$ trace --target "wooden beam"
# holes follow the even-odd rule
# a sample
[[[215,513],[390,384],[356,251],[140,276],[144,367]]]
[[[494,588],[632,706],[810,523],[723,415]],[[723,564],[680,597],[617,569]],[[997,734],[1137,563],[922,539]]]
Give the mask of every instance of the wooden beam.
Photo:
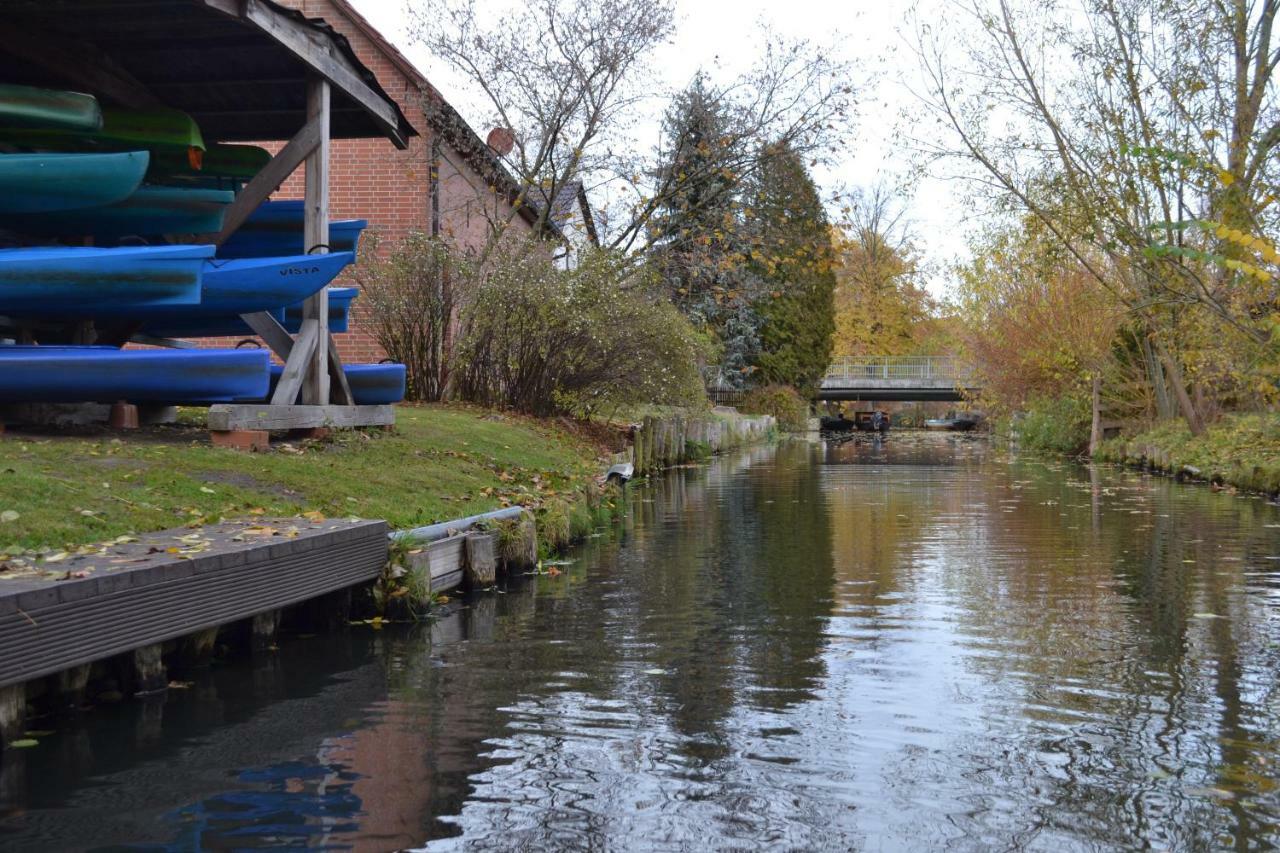
[[[7,21],[0,28],[0,50],[62,77],[70,84],[120,106],[133,109],[153,109],[165,106],[152,92],[109,56],[87,42],[70,41],[23,29]]]
[[[320,122],[308,121],[304,126],[254,177],[236,197],[224,216],[224,227],[213,240],[214,244],[220,246],[236,232],[247,218],[319,147],[322,129]],[[203,238],[197,235],[197,239],[203,242]]]
[[[287,361],[292,353],[294,342],[292,337],[279,322],[276,317],[267,311],[241,315],[241,319],[258,335],[277,356],[283,360]]]
[[[335,49],[331,40],[322,32],[259,0],[242,0],[234,4],[224,0],[200,0],[207,6],[253,25],[295,54],[315,72],[361,106],[383,129],[387,136],[401,149],[407,148],[407,141],[401,132],[397,112],[389,102],[370,88],[347,57]]]
[[[328,253],[329,229],[329,128],[331,89],[327,80],[318,77],[309,82],[307,92],[308,124],[319,125],[319,142],[306,160],[304,200],[304,251]],[[323,288],[303,302],[303,324],[313,324],[316,330],[316,345],[309,355],[310,361],[303,380],[301,400],[304,404],[325,405],[331,403],[329,363],[330,347],[328,298],[328,288]]]
[[[285,363],[284,371],[272,397],[272,403],[279,405],[290,405],[298,400],[299,391],[303,388],[307,373],[313,362],[313,354],[317,347],[319,326],[314,319],[303,319],[301,330]]]
[[[354,405],[355,403],[344,368],[342,361],[337,349],[337,345],[332,335],[328,335],[331,402],[338,405]]]
[[[325,427],[348,428],[367,426],[389,426],[395,424],[395,408],[390,405],[362,406],[315,406],[279,405],[274,404],[218,404],[210,407],[207,419],[208,429],[216,431],[249,430],[281,430]]]

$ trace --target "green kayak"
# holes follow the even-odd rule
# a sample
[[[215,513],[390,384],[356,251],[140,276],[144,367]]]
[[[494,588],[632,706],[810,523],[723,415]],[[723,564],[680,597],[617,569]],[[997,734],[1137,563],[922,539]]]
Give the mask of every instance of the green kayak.
[[[75,153],[0,154],[0,214],[25,214],[72,210],[109,205],[126,199],[137,190],[147,169],[150,155],[144,151],[118,153]]]
[[[221,230],[224,214],[236,195],[231,191],[144,185],[126,199],[106,206],[46,213],[27,213],[15,216],[0,216],[0,226],[24,233],[46,236],[71,237],[89,236],[100,239],[115,239],[132,236],[203,233],[215,233]]]
[[[25,148],[53,151],[127,151],[146,149],[156,152],[169,152],[188,157],[194,168],[198,165],[205,146],[200,130],[192,118],[182,111],[167,109],[139,111],[108,108],[102,111],[102,126],[99,130],[85,131],[0,127],[0,141]]]
[[[15,127],[88,132],[98,131],[102,128],[103,117],[97,101],[93,96],[79,93],[5,84],[0,84],[0,128],[11,128]]]
[[[203,152],[201,165],[198,169],[193,167],[191,159],[186,153],[169,150],[158,151],[154,154],[147,180],[158,182],[186,181],[206,179],[234,179],[244,181],[250,180],[270,161],[272,154],[261,147],[249,145],[212,144]]]

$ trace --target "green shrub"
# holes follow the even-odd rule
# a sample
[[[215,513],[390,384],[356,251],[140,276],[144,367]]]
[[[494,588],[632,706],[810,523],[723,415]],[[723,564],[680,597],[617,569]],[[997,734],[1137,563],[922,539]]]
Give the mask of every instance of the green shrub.
[[[689,324],[669,302],[655,295],[629,268],[624,257],[600,251],[585,255],[576,269],[567,272],[556,269],[539,246],[520,243],[499,248],[486,262],[470,289],[462,317],[462,337],[456,365],[457,388],[464,399],[490,407],[508,408],[541,416],[564,413],[588,416],[607,407],[647,404],[691,405],[706,399],[698,367],[703,346]]]
[[[807,402],[796,390],[788,386],[775,384],[755,389],[747,394],[739,408],[743,413],[771,415],[776,418],[779,428],[784,431],[798,432],[806,430],[809,410]]]
[[[1083,452],[1088,445],[1091,415],[1088,400],[1069,397],[1036,399],[1030,403],[1021,418],[1017,420],[1014,426],[1021,447],[1034,452],[1073,455]]]

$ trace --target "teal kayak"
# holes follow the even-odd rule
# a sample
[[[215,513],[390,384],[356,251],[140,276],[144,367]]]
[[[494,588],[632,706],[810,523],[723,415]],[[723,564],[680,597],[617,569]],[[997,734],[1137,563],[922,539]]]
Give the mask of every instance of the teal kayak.
[[[214,247],[201,245],[167,245],[117,248],[54,247],[0,249],[0,314],[52,314],[92,317],[97,310],[119,310],[122,303],[138,305],[191,305],[200,303],[202,274],[207,260],[213,256]]]
[[[224,215],[235,196],[232,191],[143,185],[124,200],[106,206],[66,211],[0,217],[0,224],[15,231],[48,236],[71,237],[89,236],[101,239],[112,239],[130,236],[206,233],[215,233],[221,230]]]
[[[0,84],[0,127],[13,127],[92,132],[100,130],[103,122],[102,112],[95,97],[86,94],[16,85]]]
[[[0,214],[22,214],[72,210],[110,205],[126,199],[136,191],[147,169],[149,158],[147,151],[103,154],[0,154]]]

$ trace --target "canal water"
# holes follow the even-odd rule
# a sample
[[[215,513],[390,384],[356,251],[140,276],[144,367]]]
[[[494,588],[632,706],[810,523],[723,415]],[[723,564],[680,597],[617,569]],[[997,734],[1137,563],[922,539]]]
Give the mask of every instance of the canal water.
[[[590,539],[551,574],[463,601],[434,624],[285,639],[276,654],[209,668],[161,700],[106,705],[82,717],[51,721],[38,746],[6,755],[0,771],[0,845],[24,849],[345,848],[699,850],[1269,849],[1280,844],[1280,512],[1264,501],[1119,471],[1014,460],[979,439],[898,433],[839,445],[793,442],[743,453],[632,488],[623,523]]]

